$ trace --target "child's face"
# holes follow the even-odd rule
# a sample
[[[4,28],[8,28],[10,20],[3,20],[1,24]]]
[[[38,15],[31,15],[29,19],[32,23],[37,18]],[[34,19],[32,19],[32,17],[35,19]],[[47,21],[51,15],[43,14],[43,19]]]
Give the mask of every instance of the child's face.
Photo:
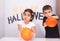
[[[44,10],[43,14],[44,12],[44,16],[48,17],[51,16],[52,16],[52,10]]]
[[[31,19],[31,13],[27,12],[25,12],[23,16],[23,18],[25,22],[29,22]]]

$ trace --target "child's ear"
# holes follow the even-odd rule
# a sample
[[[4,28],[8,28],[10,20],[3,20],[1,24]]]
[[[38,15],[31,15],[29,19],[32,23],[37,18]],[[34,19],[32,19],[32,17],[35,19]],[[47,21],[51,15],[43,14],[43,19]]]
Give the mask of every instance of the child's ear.
[[[35,19],[34,18],[34,16],[32,12],[31,20]]]
[[[31,19],[32,21],[32,16]]]
[[[31,20],[32,22],[33,18],[32,16],[30,20]]]

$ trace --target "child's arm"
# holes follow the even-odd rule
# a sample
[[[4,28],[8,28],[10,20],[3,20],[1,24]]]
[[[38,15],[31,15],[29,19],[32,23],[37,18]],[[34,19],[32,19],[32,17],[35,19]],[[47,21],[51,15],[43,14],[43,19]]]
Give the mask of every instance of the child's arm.
[[[35,34],[36,30],[35,32],[36,28],[34,27],[31,28],[32,32],[34,32]]]
[[[59,17],[57,16],[51,16],[54,18],[59,19]]]
[[[21,31],[22,29],[22,27],[19,23],[18,25],[18,30]]]
[[[46,23],[42,24],[45,26],[43,27],[47,27]]]
[[[41,24],[45,27],[47,27],[46,22],[47,17],[44,16],[43,20],[43,24]]]
[[[36,29],[37,28],[33,27],[31,28],[33,37],[37,36],[36,35]]]

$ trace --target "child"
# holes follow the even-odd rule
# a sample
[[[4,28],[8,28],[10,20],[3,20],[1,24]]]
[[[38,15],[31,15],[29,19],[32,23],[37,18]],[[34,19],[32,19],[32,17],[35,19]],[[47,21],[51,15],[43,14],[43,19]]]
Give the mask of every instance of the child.
[[[30,9],[25,9],[23,15],[23,20],[18,22],[18,28],[20,32],[23,28],[27,27],[31,29],[32,29],[33,33],[32,31],[33,37],[35,37],[35,24],[32,22],[33,18],[33,11]]]
[[[46,32],[46,36],[44,37],[49,38],[58,38],[59,36],[58,25],[56,25],[56,26],[52,28],[47,26],[45,22],[48,17],[52,16],[54,18],[59,19],[58,16],[52,14],[52,7],[49,5],[45,5],[43,8],[44,17],[43,20],[43,25],[45,28]]]

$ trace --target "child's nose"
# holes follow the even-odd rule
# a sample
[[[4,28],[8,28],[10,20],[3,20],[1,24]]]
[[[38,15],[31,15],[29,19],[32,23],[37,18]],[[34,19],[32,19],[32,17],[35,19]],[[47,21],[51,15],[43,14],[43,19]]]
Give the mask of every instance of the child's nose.
[[[27,16],[24,17],[27,18]]]

